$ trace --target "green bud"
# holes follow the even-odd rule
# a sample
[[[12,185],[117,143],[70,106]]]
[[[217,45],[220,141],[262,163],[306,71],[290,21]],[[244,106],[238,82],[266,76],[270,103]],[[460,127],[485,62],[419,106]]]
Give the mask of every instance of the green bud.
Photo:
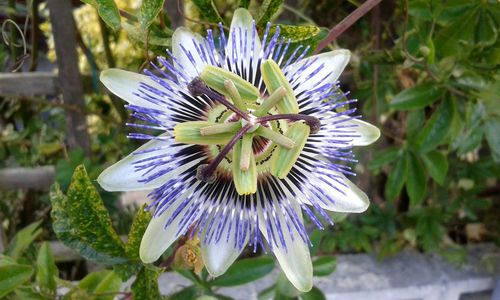
[[[284,75],[279,67],[274,60],[268,59],[261,64],[261,72],[263,80],[269,93],[272,94],[278,89],[282,87],[286,88],[286,94],[283,98],[283,100],[277,102],[276,106],[279,112],[283,114],[289,114],[287,113],[295,114],[299,113],[299,107],[292,87]]]
[[[234,135],[234,132],[229,132],[207,135],[201,135],[201,129],[217,125],[217,123],[206,121],[190,121],[177,124],[174,128],[174,135],[176,142],[188,144],[206,145],[210,145],[227,144],[231,139]]]
[[[290,126],[285,135],[295,143],[294,147],[290,149],[285,148],[278,145],[272,157],[271,166],[271,174],[281,179],[285,178],[292,168],[298,158],[304,147],[310,132],[309,126],[303,123],[295,123]]]
[[[207,86],[228,97],[231,98],[232,94],[234,95],[234,91],[229,92],[226,87],[226,81],[229,80],[233,82],[242,100],[245,101],[255,102],[260,94],[258,89],[250,83],[240,77],[234,73],[215,66],[207,65],[203,71],[200,76]]]
[[[241,140],[236,143],[233,149],[233,156],[232,167],[233,181],[235,185],[236,190],[239,195],[246,195],[255,193],[257,190],[257,169],[255,159],[253,152],[243,151],[242,147],[243,141]],[[249,155],[249,165],[247,170],[241,170],[240,163],[243,155]],[[249,137],[251,142],[252,136],[253,135],[245,135]],[[247,158],[243,158],[244,161]]]

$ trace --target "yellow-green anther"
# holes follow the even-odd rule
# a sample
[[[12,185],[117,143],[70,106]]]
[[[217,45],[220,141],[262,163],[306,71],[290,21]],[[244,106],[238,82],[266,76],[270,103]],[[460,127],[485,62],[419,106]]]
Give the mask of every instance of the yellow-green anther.
[[[285,178],[292,168],[298,158],[304,147],[310,132],[309,126],[303,123],[295,123],[289,127],[286,133],[286,136],[295,142],[295,147],[289,149],[279,146],[278,145],[272,157],[271,164],[271,174],[281,179]]]
[[[282,146],[288,149],[290,149],[294,148],[295,144],[293,140],[288,137],[263,126],[261,126],[254,132],[258,135],[265,138],[270,140],[277,144]]]
[[[205,121],[191,121],[177,124],[174,128],[174,135],[176,142],[188,144],[206,145],[210,145],[227,144],[231,139],[234,135],[234,132],[229,132],[209,135],[203,136],[200,131],[204,128],[211,126],[216,125],[216,123]]]
[[[243,101],[247,101],[254,102],[258,97],[260,93],[258,89],[253,85],[247,81],[243,79],[234,73],[215,66],[208,65],[202,72],[200,76],[207,86],[228,97],[231,97],[230,93],[226,90],[225,84],[226,80],[230,80],[233,82]]]
[[[235,185],[236,190],[239,195],[246,195],[255,193],[257,190],[257,169],[254,155],[251,150],[250,155],[249,166],[247,170],[241,170],[240,165],[241,158],[243,153],[242,149],[242,145],[243,141],[241,140],[235,144],[233,150],[232,173],[233,177],[233,181]]]
[[[224,83],[225,88],[235,106],[239,108],[239,109],[243,111],[247,111],[247,108],[241,97],[241,96],[233,81],[229,79],[226,79]]]
[[[270,109],[277,105],[278,102],[284,98],[284,97],[287,93],[287,91],[285,87],[281,86],[272,93],[268,98],[264,99],[260,105],[257,109],[253,114],[258,117],[264,116],[268,113]]]
[[[263,80],[265,83],[267,89],[271,94],[282,86],[286,89],[286,94],[281,102],[279,100],[276,106],[279,112],[283,114],[289,114],[287,113],[297,114],[299,111],[299,107],[292,87],[284,75],[279,67],[274,61],[275,60],[268,59],[261,64],[261,72]]]
[[[241,127],[241,122],[232,122],[228,123],[223,123],[211,125],[204,127],[200,128],[200,134],[203,136],[218,134],[225,133],[234,133],[239,130],[242,126]]]
[[[253,138],[253,134],[245,134],[242,139],[242,146],[239,165],[240,163],[240,170],[245,171],[249,170],[250,164],[250,159],[253,154],[252,145]]]

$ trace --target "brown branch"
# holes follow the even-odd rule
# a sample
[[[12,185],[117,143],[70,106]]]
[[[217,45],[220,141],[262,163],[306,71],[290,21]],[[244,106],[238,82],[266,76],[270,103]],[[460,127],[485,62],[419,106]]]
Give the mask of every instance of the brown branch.
[[[358,20],[368,12],[383,0],[368,0],[350,14],[339,23],[332,28],[329,32],[328,36],[320,42],[314,52],[316,54],[320,52],[321,50],[325,48],[339,36],[354,24]]]

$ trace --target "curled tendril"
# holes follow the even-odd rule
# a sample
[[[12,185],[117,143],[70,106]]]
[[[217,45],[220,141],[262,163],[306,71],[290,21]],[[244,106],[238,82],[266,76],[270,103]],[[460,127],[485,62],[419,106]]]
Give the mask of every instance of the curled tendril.
[[[18,24],[11,19],[7,19],[2,22],[1,31],[3,42],[8,46],[23,47],[23,54],[18,58],[14,56],[14,64],[12,68],[11,72],[15,72],[19,70],[23,66],[24,62],[29,56],[27,52],[27,45],[25,37],[25,32],[20,28]],[[15,41],[11,40],[8,34],[7,24],[11,24],[18,31],[20,35],[22,40],[22,44],[16,44]],[[26,23],[28,22],[28,18],[26,18]]]

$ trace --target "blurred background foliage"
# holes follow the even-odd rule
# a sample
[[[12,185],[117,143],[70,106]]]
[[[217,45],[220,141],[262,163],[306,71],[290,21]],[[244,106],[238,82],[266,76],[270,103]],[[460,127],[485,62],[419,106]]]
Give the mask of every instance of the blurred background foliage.
[[[56,299],[57,288],[65,287],[67,299],[112,299],[114,295],[122,298],[155,299],[160,297],[155,280],[162,272],[175,270],[193,283],[168,299],[195,299],[203,295],[224,299],[230,298],[217,294],[217,288],[244,284],[270,273],[274,267],[274,260],[247,252],[225,275],[213,280],[201,269],[197,241],[180,240],[156,266],[142,264],[138,258],[138,243],[150,216],[139,208],[140,204],[121,201],[120,195],[96,189],[92,182],[102,170],[137,147],[136,141],[126,139],[128,116],[120,102],[108,96],[98,81],[99,71],[111,67],[140,71],[169,47],[173,30],[181,24],[201,33],[221,22],[228,28],[234,9],[247,6],[256,19],[260,32],[269,20],[280,25],[282,35],[293,40],[293,46],[308,45],[311,53],[331,28],[362,3],[354,0],[251,0],[227,1],[194,0],[174,1],[152,0],[82,0],[73,2],[77,30],[78,66],[84,77],[86,107],[80,112],[87,116],[91,146],[90,156],[82,150],[68,150],[65,137],[65,106],[55,97],[10,97],[0,95],[0,168],[55,165],[56,183],[49,192],[26,190],[2,190],[0,204],[0,296],[15,299]],[[482,242],[500,243],[498,211],[500,207],[500,39],[500,4],[494,0],[385,0],[331,44],[329,48],[346,48],[352,50],[352,60],[340,80],[344,90],[350,90],[360,114],[381,129],[382,137],[375,145],[357,150],[359,162],[355,167],[358,175],[354,180],[370,197],[373,205],[362,215],[333,214],[336,225],[323,231],[312,230],[315,276],[326,276],[335,270],[335,254],[369,252],[382,259],[407,249],[436,252],[458,264],[464,260],[468,244]],[[22,56],[23,36],[8,22],[3,30],[5,43],[0,46],[0,61],[3,72],[49,71],[54,69],[55,51],[46,2],[41,0],[13,1],[0,1],[0,19],[14,21],[24,35],[29,59]],[[281,276],[276,283],[262,290],[260,299],[279,298],[323,299],[322,292],[315,287],[310,293],[300,294]],[[77,252],[84,259],[65,260],[53,255],[48,242],[58,239]],[[134,275],[136,279],[124,290],[121,284]],[[82,210],[92,226],[82,220]],[[80,280],[76,287],[71,280]]]

